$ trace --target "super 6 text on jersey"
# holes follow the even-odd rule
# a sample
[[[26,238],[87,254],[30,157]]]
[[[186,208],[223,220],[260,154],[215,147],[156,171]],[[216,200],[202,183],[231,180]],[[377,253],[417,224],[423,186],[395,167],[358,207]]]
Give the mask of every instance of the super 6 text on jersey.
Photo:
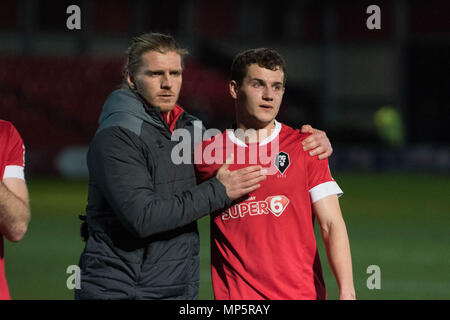
[[[289,203],[289,199],[283,195],[276,196],[271,196],[262,201],[243,202],[235,205],[222,213],[222,220],[227,220],[231,218],[236,219],[245,217],[246,215],[253,216],[266,214],[273,213],[277,218],[282,214]]]

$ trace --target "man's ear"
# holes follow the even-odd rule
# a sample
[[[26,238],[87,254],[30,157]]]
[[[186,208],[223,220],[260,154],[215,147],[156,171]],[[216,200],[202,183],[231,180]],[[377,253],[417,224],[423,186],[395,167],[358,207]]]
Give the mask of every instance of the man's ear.
[[[236,100],[237,99],[237,95],[239,90],[237,82],[235,80],[231,80],[229,83],[229,91],[232,98]]]
[[[127,82],[129,86],[132,90],[136,90],[137,88],[137,87],[133,78],[128,74],[127,77]]]

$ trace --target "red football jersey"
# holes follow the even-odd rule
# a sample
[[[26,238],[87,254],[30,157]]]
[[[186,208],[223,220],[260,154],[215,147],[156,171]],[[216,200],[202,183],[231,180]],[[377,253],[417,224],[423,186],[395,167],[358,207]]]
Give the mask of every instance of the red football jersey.
[[[259,189],[251,193],[247,199],[223,211],[211,215],[211,251],[212,279],[215,299],[326,299],[326,292],[314,232],[314,217],[311,204],[331,194],[341,195],[342,191],[331,176],[327,160],[319,160],[303,150],[301,143],[308,135],[275,121],[275,127],[271,135],[261,142],[247,145],[237,138],[233,130],[227,130],[197,147],[195,153],[198,180],[202,181],[212,177],[230,153],[234,154],[234,161],[229,170],[234,170],[254,164],[259,164],[268,170],[267,179],[262,182]]]
[[[9,122],[0,119],[0,176],[2,180],[9,178],[15,178],[24,179],[24,154],[25,152],[23,142],[19,134],[13,125]],[[4,254],[3,237],[0,232],[0,300],[10,299],[9,292],[5,275],[4,262]]]

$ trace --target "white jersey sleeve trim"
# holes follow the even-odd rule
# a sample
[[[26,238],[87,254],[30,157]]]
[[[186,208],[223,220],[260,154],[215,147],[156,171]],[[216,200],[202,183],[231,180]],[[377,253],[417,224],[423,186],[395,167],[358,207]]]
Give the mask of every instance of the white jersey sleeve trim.
[[[12,165],[8,166],[6,166],[4,171],[3,180],[7,178],[18,178],[24,180],[25,180],[24,171],[24,167],[20,166]]]
[[[309,190],[312,203],[313,203],[327,196],[335,194],[339,197],[343,195],[343,191],[341,189],[335,181],[329,181],[324,183],[323,183],[316,186]]]

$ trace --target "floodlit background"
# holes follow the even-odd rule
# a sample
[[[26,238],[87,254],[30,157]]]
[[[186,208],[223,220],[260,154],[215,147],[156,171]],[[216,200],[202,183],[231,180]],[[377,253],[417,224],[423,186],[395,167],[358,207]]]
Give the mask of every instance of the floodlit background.
[[[77,264],[83,245],[79,237],[77,216],[84,211],[87,199],[87,171],[85,161],[87,146],[95,131],[103,102],[109,93],[120,86],[124,53],[132,36],[150,31],[169,32],[192,53],[186,60],[180,105],[204,121],[207,127],[223,129],[233,121],[234,106],[226,88],[233,55],[245,49],[255,47],[269,47],[278,50],[286,59],[288,66],[287,90],[278,120],[297,128],[306,123],[326,131],[335,150],[330,162],[333,175],[346,194],[340,199],[351,242],[357,297],[363,299],[450,299],[450,147],[448,129],[450,114],[450,3],[446,1],[320,1],[239,1],[112,1],[98,0],[90,1],[2,0],[0,12],[0,118],[13,122],[23,137],[26,147],[26,174],[31,198],[32,220],[26,237],[18,244],[6,243],[6,274],[13,299],[73,299],[73,292],[66,287],[68,266]],[[199,221],[201,241],[201,282],[200,299],[212,299],[209,265],[209,219],[205,218]],[[338,299],[337,287],[327,261],[319,230],[317,236],[329,298]],[[66,8],[74,3],[81,8],[81,30],[68,30]],[[374,4],[381,8],[381,29],[369,30],[366,25],[368,6]],[[368,278],[367,267],[377,265],[381,270],[381,290],[368,290],[366,283]]]

